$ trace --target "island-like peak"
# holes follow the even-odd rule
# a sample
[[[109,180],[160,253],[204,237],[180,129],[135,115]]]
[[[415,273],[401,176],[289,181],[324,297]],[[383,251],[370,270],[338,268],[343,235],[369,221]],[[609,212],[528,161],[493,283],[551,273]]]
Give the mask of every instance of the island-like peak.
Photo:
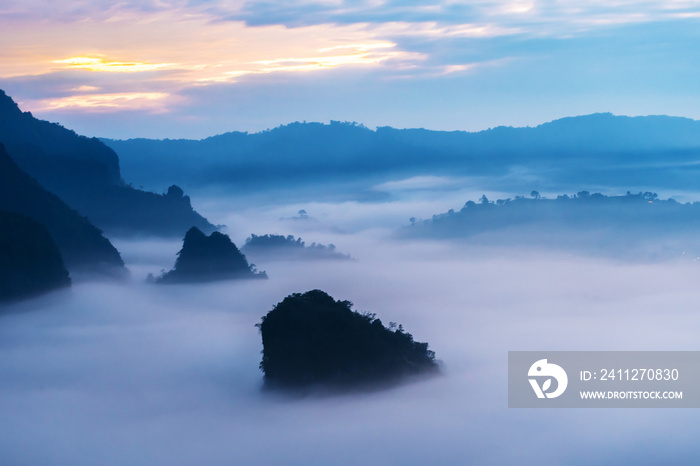
[[[258,273],[227,235],[219,232],[214,232],[208,236],[196,227],[191,227],[185,235],[182,248],[179,252],[174,269],[156,279],[156,283],[175,283],[200,282],[239,278],[268,278],[264,272]]]

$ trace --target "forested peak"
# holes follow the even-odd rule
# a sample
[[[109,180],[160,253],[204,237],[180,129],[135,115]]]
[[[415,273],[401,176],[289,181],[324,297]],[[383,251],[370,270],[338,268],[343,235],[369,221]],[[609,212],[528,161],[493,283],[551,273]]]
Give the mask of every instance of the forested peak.
[[[177,258],[174,269],[153,280],[159,283],[177,283],[211,281],[236,278],[267,278],[266,272],[257,272],[254,266],[249,264],[245,256],[236,246],[227,235],[216,231],[208,236],[196,227],[191,227],[185,235],[182,248],[177,254]]]
[[[387,329],[373,313],[362,313],[352,310],[353,303],[337,300],[318,288],[304,293],[295,293],[286,297],[264,316],[258,326],[263,340],[263,357],[260,366],[265,374],[266,386],[276,388],[307,388],[319,385],[343,389],[365,386],[369,384],[395,382],[406,376],[435,371],[439,368],[433,351],[428,350],[428,344],[415,341],[410,333],[405,332],[402,326],[391,322]]]

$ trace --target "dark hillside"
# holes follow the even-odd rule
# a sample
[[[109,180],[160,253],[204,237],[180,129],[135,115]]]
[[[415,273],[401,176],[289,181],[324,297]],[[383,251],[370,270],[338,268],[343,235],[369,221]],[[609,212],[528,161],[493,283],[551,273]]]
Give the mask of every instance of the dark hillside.
[[[117,250],[88,219],[78,214],[55,195],[42,188],[34,179],[20,169],[5,151],[4,147],[0,143],[0,210],[17,213],[30,218],[46,227],[55,241],[67,266],[71,270],[103,271],[115,268],[123,269],[124,264]]]
[[[81,136],[57,124],[35,119],[29,111],[23,113],[12,99],[0,90],[0,140],[19,167],[33,177],[45,188],[56,195],[99,227],[111,233],[128,234],[151,234],[168,236],[179,235],[192,226],[197,226],[205,231],[214,231],[214,226],[192,209],[188,196],[169,196],[135,189],[122,180],[117,154],[98,139]],[[150,170],[158,171],[157,166],[151,165]]]

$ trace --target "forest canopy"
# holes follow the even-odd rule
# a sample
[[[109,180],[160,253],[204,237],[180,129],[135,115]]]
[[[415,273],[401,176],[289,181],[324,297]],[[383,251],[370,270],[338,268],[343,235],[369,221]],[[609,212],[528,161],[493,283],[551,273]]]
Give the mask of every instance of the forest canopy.
[[[304,293],[295,293],[288,296],[264,316],[258,326],[262,335],[263,355],[260,367],[264,373],[265,383],[267,387],[307,387],[320,384],[337,387],[351,387],[374,382],[394,381],[409,375],[435,371],[438,367],[433,351],[428,350],[428,343],[417,342],[401,326],[391,323],[387,329],[375,314],[353,311],[351,302],[336,300],[322,290],[314,290]]]

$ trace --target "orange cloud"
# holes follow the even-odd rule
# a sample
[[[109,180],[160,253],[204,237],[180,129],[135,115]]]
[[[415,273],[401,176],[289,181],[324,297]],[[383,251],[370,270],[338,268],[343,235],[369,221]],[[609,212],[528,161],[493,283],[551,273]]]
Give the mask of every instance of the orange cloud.
[[[131,73],[135,72],[152,71],[170,68],[175,65],[171,63],[161,63],[155,64],[149,63],[127,62],[122,62],[106,61],[102,58],[84,57],[73,57],[61,60],[54,60],[53,63],[62,64],[71,69],[80,69],[99,72],[126,72]]]
[[[32,107],[39,111],[48,111],[68,109],[79,109],[105,111],[121,109],[125,107],[132,109],[141,109],[164,110],[163,101],[170,95],[166,93],[148,92],[140,93],[91,94],[70,96],[66,97],[40,100]]]

